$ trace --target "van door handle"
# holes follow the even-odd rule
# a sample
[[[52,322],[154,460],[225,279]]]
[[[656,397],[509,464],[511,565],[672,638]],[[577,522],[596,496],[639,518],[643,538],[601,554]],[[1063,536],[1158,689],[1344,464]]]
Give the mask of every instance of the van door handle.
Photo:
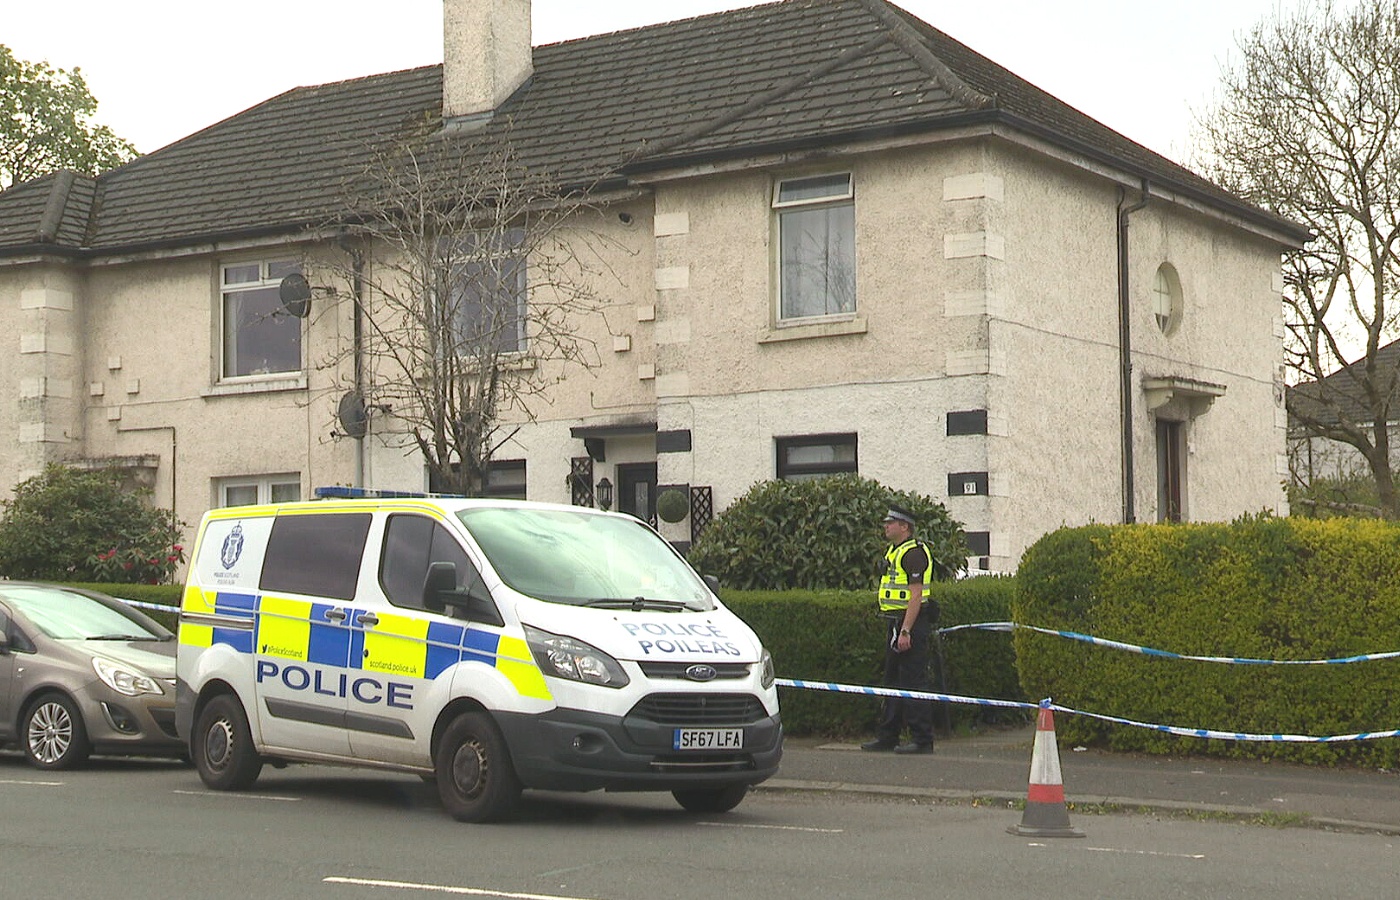
[[[324,618],[332,622],[339,624],[345,620],[346,616],[346,612],[342,609],[334,608],[327,610],[324,614]]]
[[[358,616],[356,620],[357,624],[367,626],[372,626],[377,625],[379,621],[376,615],[372,613],[365,613]]]

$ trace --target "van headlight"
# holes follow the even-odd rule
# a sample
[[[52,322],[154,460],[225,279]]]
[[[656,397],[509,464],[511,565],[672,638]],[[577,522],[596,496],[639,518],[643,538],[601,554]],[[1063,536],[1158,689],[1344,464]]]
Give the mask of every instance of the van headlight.
[[[771,687],[774,683],[776,678],[775,667],[771,654],[765,648],[761,660],[761,684],[764,689]]]
[[[620,688],[628,684],[630,680],[618,662],[607,654],[588,644],[569,637],[557,635],[524,625],[527,642],[536,663],[545,674],[564,679],[616,688]]]
[[[162,695],[164,691],[156,680],[131,667],[95,656],[92,662],[96,674],[107,686],[124,695],[133,697],[148,694]]]

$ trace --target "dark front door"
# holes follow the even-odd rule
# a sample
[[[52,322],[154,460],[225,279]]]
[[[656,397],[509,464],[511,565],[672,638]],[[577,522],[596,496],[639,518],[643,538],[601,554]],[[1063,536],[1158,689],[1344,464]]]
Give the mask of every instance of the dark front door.
[[[617,507],[619,511],[633,515],[642,520],[655,525],[656,521],[656,503],[657,467],[655,463],[644,464],[621,464],[617,466],[618,490]]]

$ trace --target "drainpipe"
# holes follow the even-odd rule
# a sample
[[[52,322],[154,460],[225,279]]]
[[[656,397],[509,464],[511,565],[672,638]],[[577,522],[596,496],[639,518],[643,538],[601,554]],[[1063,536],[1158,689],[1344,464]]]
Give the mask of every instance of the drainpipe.
[[[1140,201],[1125,207],[1127,192],[1123,187],[1118,188],[1117,227],[1118,311],[1119,321],[1121,434],[1122,448],[1122,519],[1125,524],[1135,523],[1133,422],[1132,403],[1133,392],[1131,350],[1128,230],[1128,216],[1149,204],[1149,185],[1147,179],[1142,179]]]
[[[352,257],[352,282],[351,286],[353,305],[352,343],[353,387],[356,396],[364,400],[363,329],[363,296],[365,253],[342,234],[337,240],[338,246]],[[353,485],[364,488],[366,435],[355,438],[356,445]],[[366,416],[366,430],[370,421]]]

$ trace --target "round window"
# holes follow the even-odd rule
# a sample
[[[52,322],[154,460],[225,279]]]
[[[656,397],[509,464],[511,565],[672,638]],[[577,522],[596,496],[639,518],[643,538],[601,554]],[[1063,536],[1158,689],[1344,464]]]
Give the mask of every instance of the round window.
[[[1181,283],[1174,267],[1164,262],[1157,270],[1153,290],[1153,304],[1156,324],[1164,335],[1170,335],[1175,332],[1181,320],[1183,304]]]

